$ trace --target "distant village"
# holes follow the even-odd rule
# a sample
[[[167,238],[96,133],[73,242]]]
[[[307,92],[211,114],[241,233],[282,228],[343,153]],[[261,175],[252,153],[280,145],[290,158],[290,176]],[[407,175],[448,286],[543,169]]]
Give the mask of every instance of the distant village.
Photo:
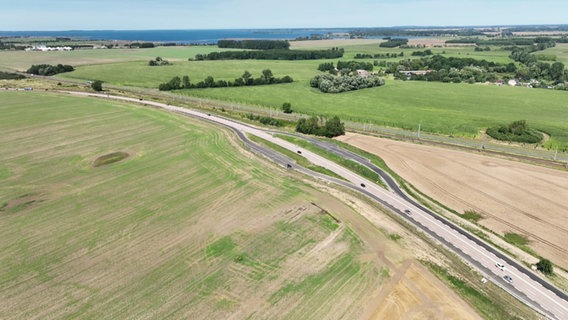
[[[36,46],[28,47],[23,50],[28,51],[40,51],[44,52],[51,51],[70,51],[74,50],[74,48],[69,46],[62,46],[52,47],[44,45],[38,45]],[[104,45],[98,46],[94,45],[96,46],[89,46],[88,49],[108,49],[108,47]]]

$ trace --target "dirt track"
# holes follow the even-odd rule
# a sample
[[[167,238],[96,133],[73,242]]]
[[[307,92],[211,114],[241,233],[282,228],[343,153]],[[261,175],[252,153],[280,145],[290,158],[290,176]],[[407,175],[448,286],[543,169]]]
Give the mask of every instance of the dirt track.
[[[420,190],[444,204],[458,211],[473,210],[485,216],[480,223],[499,234],[511,232],[526,235],[530,241],[529,246],[542,256],[548,258],[556,264],[568,269],[568,172],[555,170],[507,160],[466,152],[366,136],[355,134],[348,134],[338,139],[381,156],[392,169]]]

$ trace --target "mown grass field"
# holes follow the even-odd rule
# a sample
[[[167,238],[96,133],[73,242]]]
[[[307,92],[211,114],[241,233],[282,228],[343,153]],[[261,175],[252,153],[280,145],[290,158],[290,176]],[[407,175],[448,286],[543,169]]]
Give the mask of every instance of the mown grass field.
[[[34,93],[1,92],[0,185],[0,319],[181,319],[222,319],[231,315],[241,318],[356,318],[385,278],[383,271],[373,263],[359,258],[364,246],[348,226],[337,223],[309,204],[317,198],[314,191],[239,152],[226,133],[216,127],[159,111],[100,100]],[[115,152],[127,152],[130,156],[114,163],[93,167],[95,159]]]

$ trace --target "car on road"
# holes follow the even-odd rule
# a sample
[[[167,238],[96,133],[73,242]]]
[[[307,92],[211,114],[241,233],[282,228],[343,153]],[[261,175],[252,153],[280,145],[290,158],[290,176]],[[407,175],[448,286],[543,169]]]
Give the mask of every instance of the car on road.
[[[505,271],[505,265],[501,263],[497,262],[499,263],[496,263],[496,268],[497,266],[500,270]]]
[[[302,154],[302,153],[299,149],[297,152],[298,154]]]
[[[364,188],[367,186],[363,183],[359,184],[362,185],[360,186]]]
[[[287,168],[289,169],[293,167],[292,166],[291,164],[287,164]]]
[[[505,278],[503,279],[510,283],[514,282],[513,281],[512,277],[508,275],[506,275],[502,278]]]
[[[409,209],[405,209],[404,212],[405,214],[410,215],[411,215],[411,211]]]

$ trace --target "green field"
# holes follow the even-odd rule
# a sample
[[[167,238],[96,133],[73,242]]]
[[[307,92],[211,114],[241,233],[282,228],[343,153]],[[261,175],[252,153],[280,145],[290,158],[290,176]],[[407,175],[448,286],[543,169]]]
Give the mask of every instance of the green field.
[[[73,52],[31,53],[13,52],[0,52],[0,66],[26,68],[32,63],[50,63],[54,61],[79,65],[74,72],[57,75],[60,79],[89,80],[102,80],[109,84],[155,89],[175,76],[188,76],[193,83],[201,81],[208,76],[213,76],[215,80],[231,81],[241,76],[246,69],[255,77],[259,77],[263,69],[270,69],[277,78],[288,74],[296,81],[292,84],[231,88],[198,89],[184,90],[177,93],[203,98],[233,102],[255,106],[259,108],[279,108],[285,102],[290,102],[295,112],[327,116],[339,115],[341,119],[414,130],[421,124],[422,131],[456,136],[477,137],[480,131],[492,126],[507,124],[516,120],[526,120],[530,127],[546,132],[552,136],[544,145],[552,149],[558,146],[560,150],[568,150],[567,96],[566,92],[520,88],[498,87],[483,85],[453,84],[387,80],[387,84],[383,87],[339,94],[323,94],[309,87],[309,81],[317,72],[317,67],[321,62],[334,60],[300,61],[269,61],[247,60],[219,61],[186,61],[195,54],[219,50],[215,47],[168,47],[149,49],[115,50],[80,50]],[[493,46],[491,51],[475,52],[472,47],[444,47],[430,49],[435,53],[439,53],[449,56],[476,58],[505,63],[510,62],[509,52]],[[393,53],[404,52],[404,58],[410,58],[413,51],[425,50],[420,48],[400,49],[381,48],[376,44],[345,45],[345,59],[350,59],[357,53]],[[555,54],[558,61],[566,61],[568,54],[565,45],[561,44],[537,54]],[[172,66],[150,67],[146,63],[157,55],[174,62]],[[30,61],[26,54],[33,54]],[[402,58],[390,58],[391,62]],[[302,46],[300,42],[293,46]]]
[[[24,71],[34,64],[66,64],[76,66],[80,65],[101,64],[116,62],[137,61],[148,61],[159,56],[166,59],[177,60],[185,60],[198,54],[203,54],[221,50],[215,46],[184,46],[182,47],[160,47],[144,49],[82,49],[66,52],[58,52],[54,51],[48,52],[3,51],[0,51],[0,70],[17,70]]]
[[[0,319],[196,319],[219,319],[234,315],[243,318],[341,318],[356,318],[385,278],[373,262],[364,262],[358,257],[364,247],[347,225],[339,224],[309,205],[319,198],[315,191],[240,152],[225,132],[214,126],[163,112],[114,102],[49,94],[0,92],[0,129],[0,235]],[[129,156],[117,162],[93,166],[95,161],[116,152],[127,152]]]
[[[552,136],[545,146],[552,148],[559,146],[561,150],[568,148],[568,123],[565,116],[568,108],[565,102],[568,97],[566,92],[536,89],[501,87],[477,84],[454,84],[387,80],[387,84],[383,87],[339,94],[324,94],[309,87],[309,81],[317,72],[317,66],[324,60],[310,61],[274,61],[235,60],[231,61],[178,61],[173,66],[149,67],[145,61],[136,61],[78,67],[75,72],[57,75],[62,78],[86,80],[100,79],[112,84],[148,88],[154,88],[176,76],[188,75],[195,84],[211,74],[216,80],[233,80],[247,70],[257,77],[263,69],[270,69],[277,78],[288,74],[296,81],[292,84],[231,88],[195,89],[178,91],[179,93],[197,97],[234,102],[266,108],[279,108],[285,102],[290,102],[296,112],[328,116],[339,115],[342,119],[414,130],[421,124],[423,131],[458,136],[475,137],[485,128],[518,120],[526,120],[531,127],[544,131]],[[445,51],[446,55],[475,57],[506,62],[508,51],[473,52],[473,48],[432,48],[433,51]],[[351,56],[357,52],[375,52],[375,44],[347,47],[346,56]],[[400,49],[381,49],[376,52],[395,52]]]

